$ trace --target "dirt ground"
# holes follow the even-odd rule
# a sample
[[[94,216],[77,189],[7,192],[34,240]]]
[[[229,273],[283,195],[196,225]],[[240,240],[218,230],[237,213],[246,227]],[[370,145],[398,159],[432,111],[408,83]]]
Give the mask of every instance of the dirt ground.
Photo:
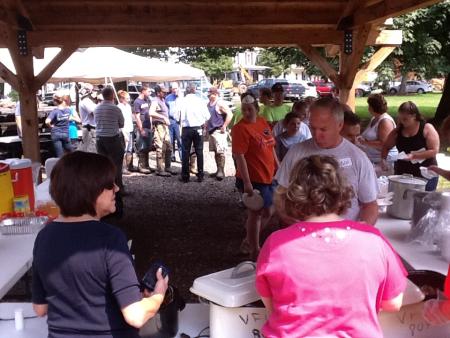
[[[238,207],[238,195],[234,187],[234,168],[230,153],[228,153],[226,163],[226,177],[221,183],[205,174],[205,181],[197,184],[195,176],[191,176],[191,182],[185,184],[178,181],[179,175],[167,178],[150,175],[132,174],[124,177],[125,189],[130,194],[124,197],[124,217],[120,220],[111,220],[110,222],[117,225],[133,240],[131,250],[135,256],[136,270],[139,277],[143,275],[153,259],[162,259],[171,269],[170,282],[178,288],[185,299],[190,302],[197,302],[197,297],[188,291],[196,277],[232,267],[247,258],[239,253],[239,246],[244,234],[245,210]],[[212,153],[208,152],[207,143],[205,143],[205,172],[215,172],[215,164]],[[181,166],[178,161],[174,166],[181,172]]]

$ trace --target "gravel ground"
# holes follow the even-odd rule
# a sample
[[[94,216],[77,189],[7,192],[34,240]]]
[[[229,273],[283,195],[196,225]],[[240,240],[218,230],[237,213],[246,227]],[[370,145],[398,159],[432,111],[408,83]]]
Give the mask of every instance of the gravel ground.
[[[196,278],[214,272],[232,267],[245,260],[246,256],[239,253],[239,247],[244,234],[245,210],[238,206],[238,194],[234,187],[234,176],[235,172],[230,149],[227,154],[225,171],[227,177],[221,182],[209,177],[208,173],[216,172],[216,168],[213,153],[208,152],[208,145],[205,141],[204,151],[205,169],[205,182],[198,183],[195,176],[191,176],[191,182],[183,183],[178,180],[180,176],[164,177],[134,173],[123,177],[127,194],[124,198],[124,217],[119,220],[112,218],[107,221],[120,227],[132,241],[131,251],[135,256],[136,269],[139,279],[143,276],[152,260],[160,259],[166,263],[171,270],[170,283],[177,287],[186,301],[196,303],[197,297],[188,291]],[[26,285],[22,280],[3,299],[9,301],[30,301],[30,296],[26,291]],[[177,161],[173,166],[181,173],[181,164]],[[155,167],[154,153],[151,155],[151,168]]]
[[[196,297],[188,291],[195,278],[234,266],[247,258],[239,253],[239,246],[244,234],[245,210],[238,207],[238,195],[234,187],[234,167],[230,151],[227,155],[226,164],[226,178],[220,182],[208,176],[207,172],[215,172],[216,168],[213,153],[208,152],[207,142],[205,145],[205,181],[201,183],[195,182],[196,177],[191,176],[191,182],[185,184],[178,181],[179,175],[166,178],[153,175],[132,174],[124,177],[125,190],[130,194],[124,197],[125,213],[123,219],[110,222],[120,226],[133,241],[131,251],[135,256],[137,275],[142,276],[153,259],[162,259],[172,270],[170,282],[180,289],[183,296],[190,302],[196,301]],[[181,171],[181,163],[175,163],[174,167]],[[153,159],[151,167],[155,165]]]

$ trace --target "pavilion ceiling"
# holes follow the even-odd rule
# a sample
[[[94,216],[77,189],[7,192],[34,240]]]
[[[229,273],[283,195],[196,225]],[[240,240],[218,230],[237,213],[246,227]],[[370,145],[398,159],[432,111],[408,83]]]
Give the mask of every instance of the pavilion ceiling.
[[[80,46],[106,45],[129,46],[142,45],[165,46],[213,46],[250,45],[269,46],[307,44],[311,45],[342,44],[344,29],[356,29],[365,25],[378,25],[383,23],[385,19],[419,7],[430,5],[439,1],[402,0],[297,0],[222,1],[198,0],[190,1],[172,0],[136,1],[96,0],[0,0],[0,19],[4,30],[15,29],[26,30],[30,46],[57,46],[70,43]],[[0,43],[4,40],[6,32],[1,34]],[[370,42],[375,43],[374,37]]]

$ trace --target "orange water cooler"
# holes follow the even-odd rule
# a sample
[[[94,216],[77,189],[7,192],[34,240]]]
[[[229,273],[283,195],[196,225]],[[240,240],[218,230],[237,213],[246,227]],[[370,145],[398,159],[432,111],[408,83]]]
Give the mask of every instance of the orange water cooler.
[[[16,198],[20,196],[28,196],[31,211],[34,211],[35,201],[34,186],[33,182],[32,167],[32,163],[30,159],[9,159],[5,161],[9,164],[11,173],[11,178],[13,186],[14,196]]]
[[[0,215],[5,213],[9,213],[13,211],[13,201],[14,197],[13,188],[11,177],[10,168],[8,164],[0,162]]]

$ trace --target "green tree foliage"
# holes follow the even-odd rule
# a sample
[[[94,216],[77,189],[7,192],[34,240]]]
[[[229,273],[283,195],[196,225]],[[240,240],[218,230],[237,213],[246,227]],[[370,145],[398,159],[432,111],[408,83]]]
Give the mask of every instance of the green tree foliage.
[[[287,68],[284,60],[280,60],[274,52],[268,49],[262,49],[259,54],[258,57],[257,65],[270,67],[265,73],[266,77],[274,76],[275,77],[279,77],[284,71]]]

